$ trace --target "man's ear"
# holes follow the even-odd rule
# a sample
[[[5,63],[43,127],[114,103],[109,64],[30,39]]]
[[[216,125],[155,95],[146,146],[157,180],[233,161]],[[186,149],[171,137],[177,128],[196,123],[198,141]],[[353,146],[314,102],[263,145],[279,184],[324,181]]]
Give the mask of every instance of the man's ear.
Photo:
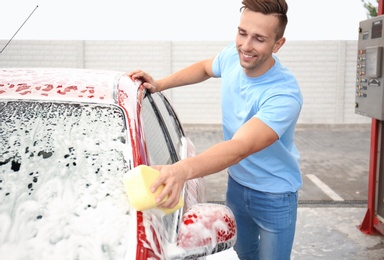
[[[283,37],[281,38],[275,42],[273,49],[273,53],[277,53],[279,50],[284,44],[286,40],[286,39],[287,38]]]

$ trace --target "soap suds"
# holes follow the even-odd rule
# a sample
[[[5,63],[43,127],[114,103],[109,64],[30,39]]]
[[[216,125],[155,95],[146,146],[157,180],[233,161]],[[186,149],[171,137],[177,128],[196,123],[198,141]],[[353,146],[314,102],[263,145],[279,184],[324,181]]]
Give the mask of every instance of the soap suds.
[[[131,166],[127,158],[131,158],[129,141],[122,113],[117,107],[112,106],[80,105],[72,104],[21,102],[0,102],[0,198],[2,202],[0,206],[0,259],[6,259],[129,259],[128,252],[136,247],[136,212],[132,212],[123,189],[122,176]]]

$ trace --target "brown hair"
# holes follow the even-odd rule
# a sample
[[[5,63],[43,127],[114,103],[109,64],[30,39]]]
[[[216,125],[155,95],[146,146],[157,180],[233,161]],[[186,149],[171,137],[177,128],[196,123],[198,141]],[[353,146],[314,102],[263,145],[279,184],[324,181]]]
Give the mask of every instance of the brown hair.
[[[288,22],[287,14],[288,6],[285,0],[243,0],[242,2],[243,6],[240,8],[240,12],[246,9],[256,12],[262,13],[266,15],[273,15],[277,17],[279,21],[279,25],[276,31],[276,40],[277,40],[283,37],[286,26]]]

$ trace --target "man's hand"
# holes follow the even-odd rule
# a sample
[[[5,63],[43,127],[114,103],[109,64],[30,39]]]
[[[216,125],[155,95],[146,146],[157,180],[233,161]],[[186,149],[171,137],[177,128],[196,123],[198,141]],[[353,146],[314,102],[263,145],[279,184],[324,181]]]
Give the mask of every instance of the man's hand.
[[[152,192],[156,191],[160,185],[164,185],[164,189],[162,191],[156,199],[156,201],[160,207],[167,208],[173,208],[178,204],[182,190],[183,189],[187,174],[180,165],[180,161],[172,165],[150,166],[160,171],[160,175],[150,188]],[[163,203],[160,202],[168,195],[168,199]]]
[[[139,70],[135,70],[127,74],[133,81],[140,80],[143,82],[143,86],[151,93],[158,92],[160,91],[158,84],[149,74],[143,71]]]

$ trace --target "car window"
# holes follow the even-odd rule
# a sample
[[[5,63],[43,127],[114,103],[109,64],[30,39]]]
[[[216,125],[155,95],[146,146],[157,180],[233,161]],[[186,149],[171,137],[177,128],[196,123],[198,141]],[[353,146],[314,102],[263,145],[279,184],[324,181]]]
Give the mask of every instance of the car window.
[[[162,94],[154,94],[152,96],[157,107],[165,124],[173,144],[175,151],[176,149],[178,160],[180,160],[182,151],[182,144],[181,140],[183,136],[182,128],[177,119],[175,113],[166,99]]]
[[[113,259],[123,259],[127,250],[126,243],[130,238],[128,229],[131,219],[129,209],[122,183],[123,174],[131,168],[131,145],[127,133],[124,115],[119,107],[104,105],[84,105],[69,103],[11,101],[5,102],[0,101],[0,197],[1,201],[0,214],[0,230],[5,232],[0,241],[4,248],[12,249],[11,255],[18,259],[26,259],[33,255],[39,260],[48,255],[50,259],[54,259],[54,252],[64,252],[65,248],[70,248],[73,258],[85,258],[100,259],[106,257],[100,248],[104,248]],[[30,251],[43,248],[44,250]]]
[[[150,162],[152,165],[163,164],[170,164],[176,162],[180,157],[176,151],[174,145],[181,147],[181,142],[180,137],[182,134],[181,129],[176,127],[176,122],[169,110],[161,97],[156,93],[151,95],[147,93],[142,102],[142,111],[143,125],[147,147],[148,153],[150,158]],[[176,241],[181,212],[180,210],[165,216],[160,220],[165,228],[157,231],[162,233],[162,237],[172,244]]]
[[[151,106],[150,96],[146,95],[142,102],[142,112],[143,126],[144,132],[150,164],[153,165],[157,165],[170,164],[175,161],[172,158],[167,142],[169,142],[168,137],[164,132],[164,130],[161,126],[160,121],[161,119],[154,109],[152,105]]]

